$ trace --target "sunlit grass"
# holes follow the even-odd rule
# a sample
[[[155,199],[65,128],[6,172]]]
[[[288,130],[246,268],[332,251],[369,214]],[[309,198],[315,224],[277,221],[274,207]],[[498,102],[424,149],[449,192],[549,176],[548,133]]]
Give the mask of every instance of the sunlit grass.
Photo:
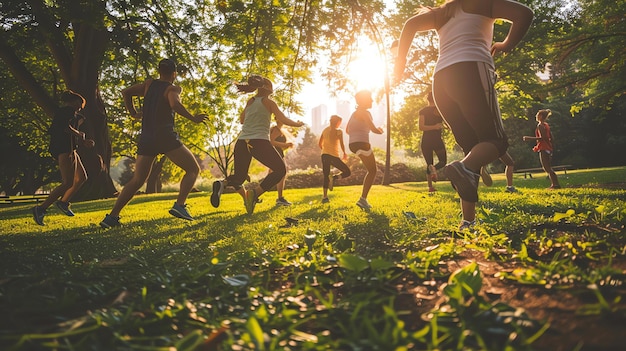
[[[80,343],[130,349],[138,345],[151,350],[181,342],[183,336],[206,335],[225,321],[230,322],[229,342],[247,349],[272,334],[269,345],[310,338],[296,343],[300,349],[341,349],[349,345],[375,343],[381,347],[421,342],[434,347],[416,334],[433,330],[405,330],[392,309],[385,308],[395,297],[398,276],[416,275],[409,279],[445,281],[451,272],[440,263],[456,259],[463,251],[475,250],[488,259],[519,265],[519,270],[501,276],[528,284],[595,284],[615,279],[611,259],[624,254],[624,227],[626,212],[626,189],[599,189],[597,185],[626,180],[626,168],[579,170],[559,174],[564,190],[546,191],[549,182],[542,173],[531,179],[515,176],[515,184],[521,193],[506,194],[503,174],[495,174],[492,188],[480,187],[479,222],[476,231],[459,233],[456,229],[460,219],[458,198],[446,181],[437,182],[437,193],[429,195],[425,182],[373,186],[368,199],[374,207],[369,214],[355,206],[361,186],[337,186],[329,195],[331,203],[321,204],[321,189],[285,189],[285,196],[295,204],[289,207],[275,207],[276,192],[265,193],[252,216],[246,214],[241,197],[235,193],[224,193],[219,209],[212,208],[207,192],[192,193],[187,202],[195,221],[177,219],[168,214],[177,194],[169,193],[136,196],[121,214],[123,227],[104,230],[98,224],[113,205],[114,198],[73,204],[76,217],[67,217],[50,207],[45,226],[36,226],[29,213],[34,203],[0,207],[0,305],[7,317],[0,321],[0,345],[17,345],[16,335],[42,333],[42,340],[65,340],[81,350]],[[586,223],[600,223],[607,232],[595,233],[552,231],[555,215],[564,216],[565,229]],[[585,313],[622,313],[620,303],[601,300],[597,307],[585,309]],[[69,337],[71,329],[61,323],[84,317],[84,326],[75,326],[81,335]],[[222,278],[243,275],[250,281],[237,288],[237,278],[225,282]],[[30,340],[14,349],[47,348]],[[313,233],[317,237],[308,254],[304,237]],[[198,322],[188,310],[191,305],[206,322]],[[559,272],[578,276],[565,282],[557,276]],[[382,334],[362,341],[372,327]],[[450,339],[464,334],[445,327]],[[296,218],[299,224],[288,227],[286,218]],[[584,257],[586,263],[580,265],[572,256]],[[258,322],[261,330],[253,328],[251,316]],[[293,302],[296,297],[301,305],[299,313]],[[357,313],[362,319],[354,320],[350,313]],[[258,303],[268,305],[263,314]],[[200,328],[201,334],[185,333]],[[525,349],[522,342],[513,349]],[[52,329],[63,336],[48,334]],[[341,265],[332,262],[339,256]]]

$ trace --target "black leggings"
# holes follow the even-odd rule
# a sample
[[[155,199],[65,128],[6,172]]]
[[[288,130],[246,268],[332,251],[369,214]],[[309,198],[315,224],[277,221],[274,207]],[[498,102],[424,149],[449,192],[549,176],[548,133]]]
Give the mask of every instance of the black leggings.
[[[272,171],[261,181],[260,186],[265,192],[280,182],[280,181],[286,174],[286,167],[284,161],[269,140],[257,139],[252,139],[246,140],[238,139],[235,145],[234,152],[234,173],[227,178],[227,185],[231,186],[238,190],[242,187],[243,182],[248,178],[248,173],[251,160],[253,157]]]
[[[434,161],[433,154],[436,154],[438,161],[434,166],[437,170],[442,168],[446,165],[447,161],[447,155],[445,147],[441,138],[434,142],[430,141],[426,139],[422,139],[421,148],[422,154],[425,160],[427,165],[433,165]]]
[[[323,154],[321,155],[323,174],[323,187],[328,189],[329,183],[329,178],[331,167],[333,166],[341,171],[340,178],[345,178],[350,176],[351,172],[348,166],[338,157],[327,154]]]
[[[500,112],[494,87],[496,77],[495,73],[488,64],[480,62],[461,62],[445,68],[435,74],[433,82],[433,93],[435,102],[442,116],[450,127],[457,142],[467,155],[476,144],[483,142],[492,143],[499,150],[499,156],[503,156],[508,147],[508,140],[503,128]]]

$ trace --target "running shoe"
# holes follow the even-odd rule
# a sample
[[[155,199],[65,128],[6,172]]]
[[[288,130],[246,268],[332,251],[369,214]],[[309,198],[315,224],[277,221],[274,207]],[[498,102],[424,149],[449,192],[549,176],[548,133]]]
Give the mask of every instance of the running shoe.
[[[506,186],[506,187],[505,191],[511,193],[515,193],[519,191],[513,186]]]
[[[429,187],[429,193],[433,193],[437,191],[436,190],[434,187]]]
[[[466,229],[470,229],[475,225],[475,221],[472,221],[462,220],[459,226],[458,230],[461,231],[465,230]]]
[[[257,203],[256,192],[254,189],[251,189],[246,191],[245,195],[244,202],[246,209],[246,210],[249,215],[253,214],[256,203]]]
[[[431,181],[437,182],[438,178],[437,171],[434,165],[428,165],[427,170],[428,176],[430,177]]]
[[[324,204],[327,203],[331,202],[330,201],[328,197],[324,197],[326,198],[323,198],[321,202]]]
[[[69,217],[76,216],[70,208],[70,205],[72,205],[68,202],[64,202],[60,200],[57,200],[55,203],[56,207],[63,212],[66,216],[71,216]]]
[[[467,169],[464,164],[459,161],[455,161],[447,165],[444,170],[445,174],[452,184],[452,185],[456,190],[463,201],[473,202],[478,202],[478,195],[477,191],[479,175]]]
[[[546,189],[550,190],[561,189],[561,186],[559,185],[552,185]]]
[[[335,179],[333,175],[329,175],[328,178],[329,178],[328,189],[330,191],[332,191],[334,187],[334,181]]]
[[[212,191],[210,201],[213,207],[217,208],[220,204],[220,199],[224,189],[224,183],[218,180],[213,182]]]
[[[101,227],[106,229],[120,226],[121,224],[119,221],[120,217],[118,216],[113,216],[109,214],[107,214],[104,219],[99,223]]]
[[[369,211],[372,207],[367,201],[365,198],[360,198],[356,203],[357,206],[366,211]]]
[[[493,182],[491,175],[488,172],[486,168],[487,167],[481,167],[480,174],[482,181],[485,185],[489,187],[492,186]]]
[[[287,200],[283,197],[281,197],[276,200],[276,205],[283,206],[289,206],[293,204]]]
[[[46,210],[43,209],[39,206],[34,206],[32,209],[33,218],[35,222],[39,225],[43,226],[44,224],[44,217],[46,213]]]
[[[186,204],[182,205],[175,203],[171,209],[169,211],[170,214],[178,218],[179,218],[191,221],[195,219],[190,215],[190,214],[187,209],[187,205]]]

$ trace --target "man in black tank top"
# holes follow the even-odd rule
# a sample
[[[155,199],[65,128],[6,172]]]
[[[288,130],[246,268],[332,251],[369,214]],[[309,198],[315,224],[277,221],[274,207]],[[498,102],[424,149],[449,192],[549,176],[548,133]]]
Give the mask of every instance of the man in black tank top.
[[[183,169],[185,173],[181,181],[179,193],[175,204],[169,211],[173,216],[188,220],[194,220],[186,208],[185,203],[199,173],[200,169],[196,159],[186,146],[180,141],[174,129],[174,112],[196,123],[204,122],[207,116],[203,114],[191,115],[180,101],[181,88],[173,84],[177,74],[175,62],[169,59],[162,59],[159,64],[159,79],[149,79],[142,83],[136,84],[123,90],[125,105],[131,116],[142,121],[142,131],[138,143],[138,154],[133,177],[124,187],[119,195],[113,208],[105,217],[100,224],[104,229],[120,225],[119,214],[123,208],[146,181],[156,156],[163,153],[175,164]],[[144,102],[141,110],[137,111],[133,104],[133,96],[144,96]]]

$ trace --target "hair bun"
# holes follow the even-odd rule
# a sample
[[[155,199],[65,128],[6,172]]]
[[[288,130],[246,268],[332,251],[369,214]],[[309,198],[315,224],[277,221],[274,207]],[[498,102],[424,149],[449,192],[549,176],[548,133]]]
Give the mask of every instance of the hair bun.
[[[264,80],[262,76],[258,75],[251,75],[247,80],[249,85],[256,88],[259,88],[264,86]]]

